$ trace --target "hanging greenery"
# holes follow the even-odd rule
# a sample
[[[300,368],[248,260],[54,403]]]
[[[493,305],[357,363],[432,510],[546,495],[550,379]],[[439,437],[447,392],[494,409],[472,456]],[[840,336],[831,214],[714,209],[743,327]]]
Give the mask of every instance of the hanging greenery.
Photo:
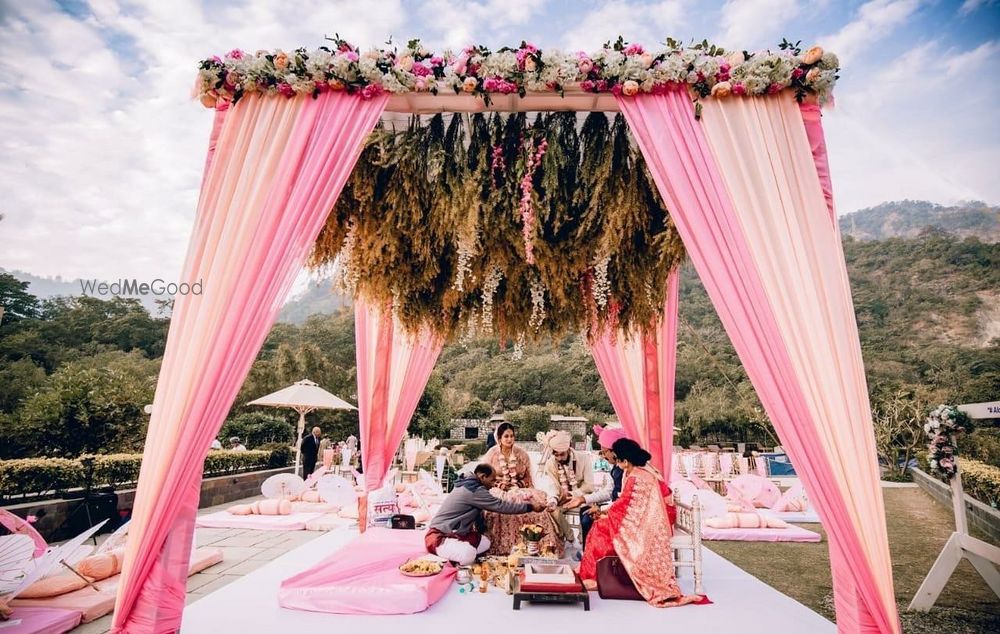
[[[400,131],[380,125],[371,135],[354,170],[315,245],[310,264],[316,269],[338,263],[338,283],[358,296],[391,306],[407,329],[415,330],[425,325],[447,338],[491,335],[512,343],[582,331],[592,334],[607,326],[626,328],[651,324],[662,313],[667,275],[684,257],[683,247],[622,116],[591,113],[580,123],[575,113],[513,114],[434,116],[427,120],[414,119]]]

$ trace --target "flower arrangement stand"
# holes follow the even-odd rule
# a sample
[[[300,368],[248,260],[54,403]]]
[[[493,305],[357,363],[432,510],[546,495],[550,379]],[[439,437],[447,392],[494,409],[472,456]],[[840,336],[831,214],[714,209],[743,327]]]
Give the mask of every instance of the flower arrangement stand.
[[[956,461],[956,473],[951,480],[952,498],[956,529],[949,538],[934,564],[908,607],[912,611],[927,611],[931,609],[946,584],[963,558],[967,559],[987,583],[996,596],[1000,597],[1000,548],[987,543],[974,537],[969,534],[960,469]],[[968,412],[966,405],[958,408]],[[977,417],[970,412],[970,417]]]

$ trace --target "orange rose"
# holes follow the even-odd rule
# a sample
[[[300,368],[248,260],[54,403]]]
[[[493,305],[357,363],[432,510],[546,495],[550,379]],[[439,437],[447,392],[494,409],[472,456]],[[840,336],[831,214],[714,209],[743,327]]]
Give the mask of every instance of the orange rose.
[[[813,46],[805,52],[802,58],[804,64],[809,65],[816,64],[821,60],[824,53],[823,49],[818,46]]]
[[[732,87],[729,81],[722,81],[714,85],[711,92],[712,96],[718,98],[723,98],[731,95]]]
[[[274,56],[273,61],[274,66],[278,70],[285,70],[288,66],[289,62],[287,54],[283,52],[279,52]]]
[[[817,68],[813,68],[809,70],[805,77],[806,81],[810,83],[815,82],[819,77],[821,71]]]
[[[633,96],[639,92],[639,83],[633,80],[628,80],[623,83],[622,88],[622,92],[627,96]]]

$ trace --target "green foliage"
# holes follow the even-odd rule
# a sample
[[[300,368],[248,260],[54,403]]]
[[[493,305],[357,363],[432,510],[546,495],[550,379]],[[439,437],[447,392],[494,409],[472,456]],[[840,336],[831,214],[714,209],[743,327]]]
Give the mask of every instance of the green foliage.
[[[53,373],[39,391],[24,401],[19,413],[19,434],[30,441],[29,447],[39,454],[50,455],[75,456],[85,453],[101,453],[140,449],[144,441],[147,419],[143,407],[152,401],[158,363],[144,358],[141,352],[125,353],[116,351],[101,353],[93,357],[65,364]]]
[[[15,496],[33,493],[43,494],[64,492],[68,489],[82,485],[85,471],[78,461],[58,458],[32,458],[28,459],[6,460],[0,461],[0,499],[8,499]]]
[[[974,460],[962,457],[960,461],[960,469],[963,487],[965,492],[980,501],[995,508],[1000,504],[1000,468]]]
[[[134,483],[138,481],[142,458],[142,454],[125,454],[91,455],[87,454],[80,457],[79,461],[82,465],[84,460],[93,459],[93,487],[110,487],[115,488],[122,485]]]
[[[466,447],[463,453],[468,461],[472,461],[476,460],[486,453],[487,450],[485,441],[473,441],[465,443]]]
[[[296,428],[283,417],[270,413],[255,411],[240,414],[226,421],[219,432],[218,437],[225,447],[230,437],[239,437],[242,443],[249,448],[260,448],[264,445],[278,443],[290,446],[295,442]]]
[[[284,467],[292,465],[294,461],[294,452],[291,446],[280,443],[269,443],[259,446],[260,450],[270,452],[267,465],[271,469]]]
[[[6,326],[22,320],[36,317],[38,310],[38,299],[27,291],[29,283],[20,281],[12,275],[0,272],[0,323],[0,329]]]
[[[965,458],[976,460],[994,467],[1000,468],[1000,428],[978,428],[970,434],[964,435],[958,442],[960,454]]]
[[[518,440],[535,442],[537,433],[550,430],[552,426],[550,415],[554,413],[551,408],[539,405],[527,405],[515,410],[504,413],[505,419],[515,426]]]
[[[6,500],[16,496],[36,497],[61,493],[73,488],[84,487],[86,478],[86,470],[82,460],[93,459],[93,486],[117,488],[135,483],[138,479],[142,454],[112,454],[108,455],[86,455],[74,460],[59,458],[41,458],[0,460],[0,500]],[[242,452],[222,451],[210,451],[205,460],[203,473],[205,477],[238,473],[246,471],[286,467],[291,464],[293,456],[289,448],[282,446],[274,449]]]

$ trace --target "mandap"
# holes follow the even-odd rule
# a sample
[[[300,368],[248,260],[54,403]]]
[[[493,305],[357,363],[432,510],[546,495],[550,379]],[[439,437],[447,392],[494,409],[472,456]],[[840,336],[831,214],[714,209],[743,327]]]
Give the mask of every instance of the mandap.
[[[492,51],[480,46],[435,55],[414,39],[404,47],[363,51],[340,39],[316,50],[233,52],[201,62],[196,94],[215,114],[196,218],[181,280],[203,282],[203,295],[177,297],[152,412],[112,631],[167,632],[180,628],[203,459],[301,267],[337,263],[339,282],[355,295],[359,419],[367,489],[378,488],[446,339],[492,333],[518,352],[529,339],[584,331],[616,412],[629,433],[648,447],[660,468],[670,464],[678,300],[677,265],[690,258],[828,532],[839,632],[899,632],[867,386],[831,188],[819,108],[830,100],[840,64],[833,53],[784,43],[774,51],[728,53],[706,42],[651,50],[619,39],[590,54],[542,50],[530,44]]]

